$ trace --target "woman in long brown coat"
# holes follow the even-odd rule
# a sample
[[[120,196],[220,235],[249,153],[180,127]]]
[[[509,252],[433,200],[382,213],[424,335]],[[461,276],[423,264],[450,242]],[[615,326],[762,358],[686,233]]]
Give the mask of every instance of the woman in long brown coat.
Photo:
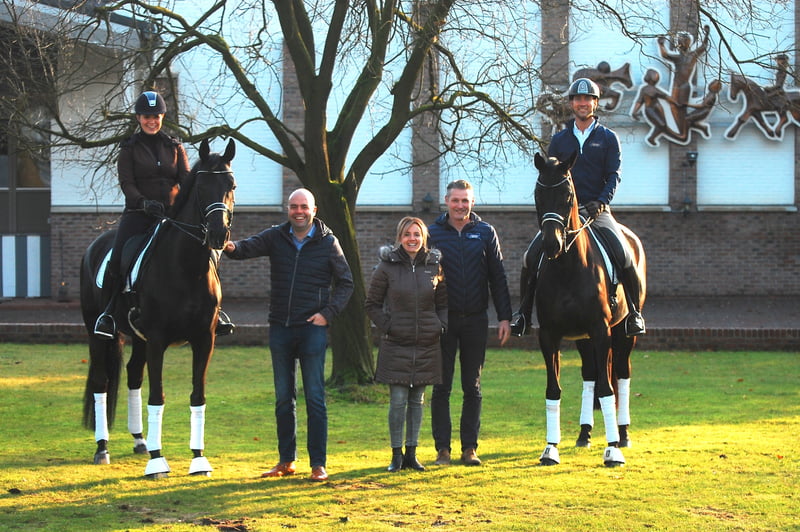
[[[392,450],[392,460],[388,470],[394,472],[404,468],[425,470],[416,457],[422,414],[425,386],[441,383],[441,359],[440,336],[447,323],[447,298],[443,272],[440,263],[441,252],[427,248],[428,235],[427,228],[422,219],[405,216],[398,225],[395,245],[382,247],[380,251],[380,261],[373,274],[366,299],[367,314],[382,334],[375,380],[388,384],[390,389],[389,428]],[[404,424],[405,428],[405,455],[402,451]]]

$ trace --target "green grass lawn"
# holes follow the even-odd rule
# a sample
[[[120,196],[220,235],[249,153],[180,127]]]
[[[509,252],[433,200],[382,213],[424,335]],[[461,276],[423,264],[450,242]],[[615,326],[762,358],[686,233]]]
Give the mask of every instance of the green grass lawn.
[[[388,440],[386,391],[382,385],[346,395],[334,391],[329,397],[329,482],[311,484],[305,446],[305,406],[299,400],[299,474],[285,479],[260,479],[259,474],[277,462],[271,370],[266,348],[217,348],[209,370],[207,395],[206,454],[215,470],[211,478],[187,477],[190,459],[189,436],[190,349],[173,347],[167,354],[163,450],[173,470],[169,478],[155,481],[142,478],[147,456],[133,455],[122,389],[117,423],[111,433],[111,466],[92,466],[93,433],[81,428],[81,402],[87,367],[85,346],[1,344],[0,349],[0,530],[216,530],[263,531],[283,530],[800,530],[800,454],[797,441],[800,430],[800,353],[668,352],[635,352],[633,357],[631,449],[625,449],[626,467],[609,469],[603,466],[604,428],[597,412],[592,449],[575,449],[581,389],[578,353],[564,352],[561,465],[550,468],[536,465],[545,444],[544,390],[546,373],[539,353],[502,349],[489,351],[483,381],[484,407],[479,453],[483,466],[434,466],[429,410],[425,414],[418,456],[428,468],[425,472],[386,473],[391,453]],[[460,391],[453,396],[454,426],[461,403]]]

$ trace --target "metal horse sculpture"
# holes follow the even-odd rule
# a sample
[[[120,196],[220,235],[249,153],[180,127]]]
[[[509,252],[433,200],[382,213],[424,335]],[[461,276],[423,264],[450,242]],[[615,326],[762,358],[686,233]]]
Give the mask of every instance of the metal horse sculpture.
[[[162,420],[164,405],[162,371],[165,351],[169,346],[188,342],[192,349],[192,392],[190,398],[190,445],[193,455],[189,473],[195,475],[210,475],[212,468],[204,455],[205,391],[206,373],[215,345],[216,327],[222,296],[217,267],[220,251],[229,237],[233,212],[235,182],[230,163],[236,152],[232,138],[223,154],[210,153],[208,141],[204,139],[199,150],[200,158],[191,171],[167,217],[161,220],[142,260],[132,292],[127,295],[124,312],[128,319],[116,320],[119,327],[132,340],[132,354],[127,366],[128,402],[128,428],[134,439],[134,452],[151,454],[144,474],[152,479],[165,476],[171,471],[161,451]],[[104,307],[97,280],[103,278],[103,264],[113,244],[114,232],[110,231],[100,236],[88,247],[81,264],[81,306],[84,322],[89,335],[90,363],[84,398],[84,424],[95,431],[97,446],[94,461],[97,465],[111,463],[108,448],[109,430],[113,423],[122,366],[124,341],[119,334],[115,339],[102,339],[93,334],[94,323]],[[143,437],[141,393],[145,364],[148,370],[149,388],[147,441]],[[129,308],[138,308],[140,320],[133,319]]]
[[[581,415],[581,431],[577,446],[588,446],[593,422],[593,405],[598,399],[605,423],[607,445],[603,457],[605,465],[611,467],[623,465],[625,460],[620,448],[629,445],[627,430],[630,421],[629,406],[630,384],[630,354],[635,344],[635,338],[625,336],[623,320],[629,312],[621,284],[615,285],[605,265],[604,253],[591,235],[588,225],[581,220],[570,171],[578,154],[565,161],[543,157],[537,152],[534,163],[540,174],[534,191],[545,259],[539,269],[535,302],[539,328],[539,340],[547,371],[546,406],[547,445],[540,458],[540,465],[554,465],[560,463],[558,448],[561,439],[560,418],[560,345],[563,339],[576,339],[582,362],[583,392]],[[629,229],[623,228],[637,265],[642,282],[640,309],[645,299],[645,257],[641,242]]]
[[[751,117],[768,139],[779,140],[783,137],[783,130],[790,120],[796,125],[800,125],[800,91],[786,91],[782,88],[765,88],[754,81],[740,74],[732,73],[729,91],[729,98],[733,101],[737,100],[740,93],[744,94],[745,100],[744,105],[736,120],[725,133],[725,138],[734,139],[743,125],[744,126]],[[770,117],[777,118],[775,125],[771,125],[768,121]]]

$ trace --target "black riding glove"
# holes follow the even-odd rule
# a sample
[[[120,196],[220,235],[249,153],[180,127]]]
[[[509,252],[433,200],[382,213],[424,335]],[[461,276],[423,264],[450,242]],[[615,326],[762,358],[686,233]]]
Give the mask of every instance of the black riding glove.
[[[586,202],[585,207],[591,219],[595,219],[603,212],[604,212],[607,206],[604,203],[597,200]]]
[[[143,209],[146,214],[155,217],[162,217],[165,211],[163,203],[159,201],[155,200],[151,200],[145,199],[143,202]]]

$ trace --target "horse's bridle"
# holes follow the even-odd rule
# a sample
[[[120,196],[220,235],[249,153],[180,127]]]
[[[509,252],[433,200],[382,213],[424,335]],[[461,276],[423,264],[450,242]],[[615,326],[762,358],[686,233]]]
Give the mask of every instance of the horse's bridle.
[[[221,211],[228,214],[228,223],[225,230],[230,231],[232,224],[233,211],[224,202],[215,202],[208,205],[203,209],[201,207],[201,216],[204,221],[198,225],[185,223],[170,219],[174,226],[185,234],[193,238],[202,244],[205,244],[208,232],[208,218],[215,212]],[[229,174],[233,177],[233,172],[229,170],[197,170],[195,174]],[[192,233],[189,229],[196,229],[200,231],[202,238]],[[193,193],[195,196],[195,200],[198,200],[197,184]]]
[[[570,248],[577,239],[578,235],[591,224],[594,220],[590,218],[585,221],[580,227],[573,229],[568,229],[568,220],[563,216],[555,212],[547,212],[541,215],[540,226],[542,226],[549,221],[560,225],[568,239],[564,248],[564,253],[568,252]],[[571,178],[568,174],[560,182],[553,184],[546,184],[537,179],[536,186],[551,189],[556,188],[566,183],[571,184]],[[569,203],[571,209],[575,199],[574,186],[570,186],[571,193]]]

